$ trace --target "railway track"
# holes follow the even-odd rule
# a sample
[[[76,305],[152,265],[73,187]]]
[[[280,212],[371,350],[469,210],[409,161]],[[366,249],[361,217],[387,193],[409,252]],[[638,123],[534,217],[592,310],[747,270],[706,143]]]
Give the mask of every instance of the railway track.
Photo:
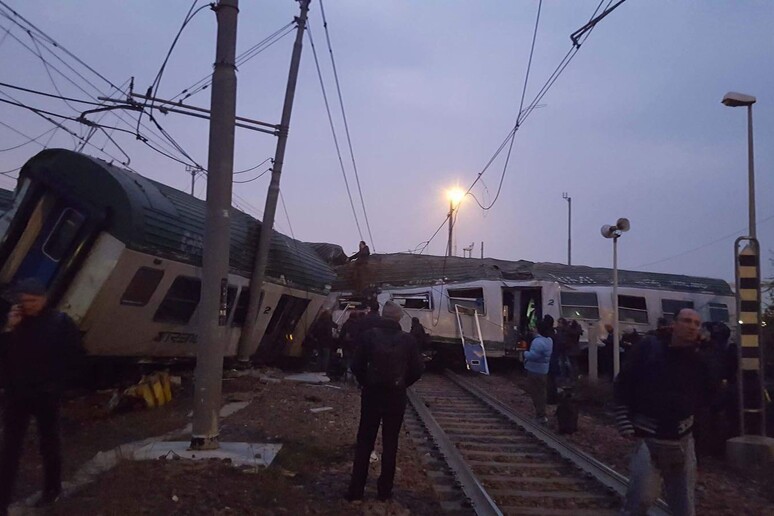
[[[617,514],[627,483],[625,477],[567,443],[564,439],[518,414],[479,388],[469,379],[448,372],[444,375],[427,375],[408,392],[414,414],[406,422],[415,441],[428,441],[432,443],[425,452],[425,460],[437,486],[445,509],[458,514],[473,513],[480,515],[531,515],[560,516]],[[652,510],[651,515],[668,515],[662,502]]]

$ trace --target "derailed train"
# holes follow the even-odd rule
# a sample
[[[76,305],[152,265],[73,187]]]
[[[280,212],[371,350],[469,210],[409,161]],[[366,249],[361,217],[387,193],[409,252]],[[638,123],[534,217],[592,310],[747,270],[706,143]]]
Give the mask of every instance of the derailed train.
[[[86,352],[95,357],[157,358],[192,357],[196,355],[197,323],[201,281],[202,245],[205,215],[205,202],[180,191],[92,157],[66,150],[50,149],[39,153],[24,164],[11,202],[0,220],[0,284],[8,285],[25,277],[36,277],[48,286],[50,302],[72,317],[82,330]],[[274,231],[255,340],[248,349],[251,354],[259,349],[268,355],[301,355],[301,342],[327,296],[335,275],[333,268],[308,245]],[[248,301],[248,286],[261,223],[244,213],[232,208],[228,308],[229,338],[223,344],[225,357],[235,356]]]
[[[482,371],[486,368],[485,356],[490,358],[516,356],[518,345],[544,314],[578,320],[584,330],[581,345],[605,336],[604,325],[613,321],[612,269],[546,263],[435,256],[397,253],[370,256],[366,262],[346,264],[338,268],[334,291],[326,306],[334,310],[334,319],[343,322],[350,311],[364,304],[363,291],[374,293],[381,304],[390,299],[403,307],[405,315],[401,322],[405,331],[410,329],[412,317],[417,317],[434,342],[444,349],[464,349],[470,369]],[[728,283],[723,280],[690,276],[620,270],[619,275],[619,317],[621,332],[644,332],[654,329],[660,317],[670,320],[681,308],[693,308],[701,314],[703,320],[735,325],[735,299]]]

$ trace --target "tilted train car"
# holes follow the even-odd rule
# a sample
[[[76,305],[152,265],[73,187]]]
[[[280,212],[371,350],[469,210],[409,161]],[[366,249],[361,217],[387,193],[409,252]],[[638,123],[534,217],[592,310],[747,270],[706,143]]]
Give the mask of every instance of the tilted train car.
[[[195,357],[198,330],[197,323],[201,281],[202,244],[205,216],[205,202],[185,193],[89,156],[61,149],[49,149],[31,158],[21,169],[13,204],[0,220],[0,283],[9,284],[25,277],[36,277],[48,286],[50,300],[80,325],[88,354],[106,357]],[[258,340],[251,343],[251,353],[258,349],[271,354],[300,355],[302,338],[324,301],[335,276],[333,269],[309,246],[274,231],[257,327]],[[229,339],[223,343],[225,356],[234,356],[246,311],[250,273],[262,223],[232,207],[228,309]]]
[[[371,255],[366,262],[338,266],[338,277],[327,305],[334,309],[334,317],[343,323],[348,311],[362,302],[362,292],[376,292],[380,304],[390,299],[404,307],[403,329],[409,330],[411,317],[417,317],[436,344],[460,346],[463,334],[468,342],[482,341],[487,357],[515,356],[518,339],[544,314],[578,320],[584,330],[583,344],[587,343],[590,335],[603,336],[607,333],[599,328],[613,319],[612,269],[521,261],[432,256],[398,253]],[[619,270],[619,321],[621,333],[634,330],[643,333],[655,327],[659,317],[671,318],[681,307],[695,308],[705,321],[718,321],[733,324],[735,308],[733,293],[727,282],[719,279]]]

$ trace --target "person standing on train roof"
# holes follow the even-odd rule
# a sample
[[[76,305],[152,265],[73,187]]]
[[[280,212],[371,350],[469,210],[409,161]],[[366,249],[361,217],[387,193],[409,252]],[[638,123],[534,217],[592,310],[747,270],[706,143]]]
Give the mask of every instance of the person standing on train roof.
[[[630,481],[622,511],[623,515],[645,515],[659,496],[663,479],[666,500],[673,514],[680,516],[693,516],[695,512],[696,457],[692,433],[696,406],[700,399],[713,396],[711,377],[697,351],[701,322],[699,314],[695,310],[684,308],[675,315],[671,334],[650,336],[631,349],[614,383],[616,424],[620,433],[630,439],[640,438],[630,462]]]
[[[0,452],[0,515],[6,515],[10,504],[30,417],[36,417],[44,472],[44,490],[38,505],[45,506],[54,503],[60,497],[62,461],[59,422],[60,400],[68,377],[73,378],[82,354],[79,330],[70,317],[47,306],[46,287],[37,279],[25,279],[16,286],[17,304],[12,307],[0,336],[0,364],[3,369],[1,376],[6,393],[3,415],[3,440]]]
[[[524,353],[524,366],[528,374],[528,390],[534,405],[536,421],[541,424],[547,424],[546,410],[547,394],[547,376],[549,369],[549,365],[553,349],[553,319],[547,316],[537,323],[538,336],[533,339],[529,350]]]
[[[424,369],[418,343],[410,334],[402,331],[399,321],[402,317],[402,307],[388,300],[384,305],[381,318],[376,326],[362,333],[351,368],[362,390],[361,397],[361,411],[350,485],[345,497],[350,501],[362,500],[367,479],[370,459],[380,424],[382,428],[383,453],[381,473],[377,483],[377,498],[382,501],[390,499],[392,495],[397,456],[398,441],[407,401],[406,389],[420,378]]]

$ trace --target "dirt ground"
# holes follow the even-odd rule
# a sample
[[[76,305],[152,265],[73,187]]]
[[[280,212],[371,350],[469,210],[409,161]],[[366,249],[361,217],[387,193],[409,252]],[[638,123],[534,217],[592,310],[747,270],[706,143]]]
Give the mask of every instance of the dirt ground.
[[[332,515],[383,514],[440,514],[440,506],[410,440],[405,435],[401,437],[393,501],[382,503],[375,501],[375,484],[381,462],[372,464],[365,502],[349,503],[342,498],[348,484],[359,413],[359,392],[356,387],[339,383],[319,386],[289,382],[266,382],[254,377],[244,376],[224,379],[224,401],[252,400],[248,407],[221,421],[221,441],[278,442],[284,446],[270,468],[236,468],[225,462],[216,460],[196,462],[169,460],[121,463],[89,485],[60,501],[46,514],[67,515],[136,515],[149,514],[210,515],[233,514],[328,514]],[[109,393],[94,394],[67,402],[63,410],[64,428],[65,480],[83,463],[98,451],[110,449],[117,445],[166,433],[185,427],[191,407],[190,381],[168,407],[109,416],[105,409]],[[42,471],[36,449],[35,431],[29,437],[16,498],[21,499],[38,489]],[[328,412],[311,413],[309,408],[332,407]],[[271,371],[271,375],[282,377],[279,371]],[[188,440],[191,436],[181,435],[177,438]]]
[[[729,470],[722,460],[708,458],[699,461],[696,500],[696,510],[698,515],[774,515],[774,485],[770,485]],[[634,444],[621,437],[614,427],[612,418],[601,400],[610,395],[611,387],[604,383],[593,389],[588,387],[581,390],[578,432],[566,437],[569,441],[604,463],[628,477],[628,463]],[[531,416],[534,412],[531,401],[523,390],[526,378],[523,374],[512,372],[477,378],[487,387],[487,391],[519,412]],[[558,433],[557,419],[551,416],[556,406],[549,406],[549,428]]]
[[[90,484],[58,503],[49,514],[64,515],[133,515],[160,514],[193,515],[258,514],[272,515],[289,514],[372,515],[441,514],[440,506],[411,442],[405,435],[401,436],[394,500],[386,503],[375,502],[375,483],[380,463],[372,464],[365,502],[348,503],[341,499],[348,482],[359,414],[359,393],[355,386],[337,383],[324,386],[287,382],[267,382],[253,376],[234,376],[224,379],[224,402],[250,400],[250,406],[221,421],[221,441],[278,442],[284,445],[271,467],[264,469],[236,468],[222,461],[200,461],[166,460],[122,463]],[[66,479],[95,454],[126,443],[164,434],[183,428],[190,420],[192,381],[186,377],[173,402],[165,407],[110,415],[106,409],[111,393],[94,393],[64,402],[62,419]],[[706,460],[700,463],[696,513],[718,515],[774,514],[773,490],[743,476],[729,473],[720,460]],[[602,403],[589,398],[582,405],[578,432],[567,439],[625,475],[632,444],[618,436]],[[532,415],[531,403],[520,387],[523,376],[501,373],[488,377],[475,377],[493,394],[522,413]],[[39,489],[42,472],[37,451],[37,437],[32,427],[27,440],[16,496],[19,501]],[[598,393],[585,393],[590,398],[604,398],[604,388]],[[279,379],[283,374],[273,369],[264,373]],[[308,409],[332,406],[328,411],[313,413]],[[554,417],[548,425],[556,431]],[[188,440],[189,436],[180,435],[174,439]]]

